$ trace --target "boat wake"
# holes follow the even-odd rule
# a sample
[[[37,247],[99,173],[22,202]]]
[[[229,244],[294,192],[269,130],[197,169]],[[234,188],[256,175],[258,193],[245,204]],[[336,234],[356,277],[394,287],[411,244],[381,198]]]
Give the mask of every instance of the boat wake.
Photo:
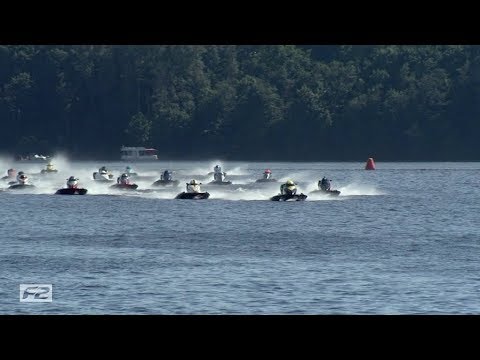
[[[231,191],[218,190],[220,191],[211,192],[211,198],[214,199],[230,200],[234,201],[245,200],[251,201],[256,200],[268,200],[272,196],[277,194],[273,193],[268,193],[264,190],[256,189],[245,189],[241,187],[235,190]]]
[[[342,187],[337,188],[341,191],[340,197],[343,196],[372,196],[385,195],[387,194],[379,190],[374,186],[373,185],[363,184],[352,183]]]
[[[71,163],[66,156],[58,154],[54,157],[53,164],[59,172],[48,174],[42,174],[41,170],[45,168],[45,164],[13,163],[4,158],[0,158],[4,171],[11,167],[24,171],[29,176],[29,181],[34,187],[22,189],[9,189],[7,181],[0,183],[0,189],[1,193],[24,194],[55,194],[58,189],[66,188],[66,179],[70,176],[74,176],[79,179],[78,183],[80,187],[88,190],[87,196],[94,195],[134,196],[156,199],[174,199],[180,193],[185,190],[185,184],[193,178],[190,174],[198,172],[205,174],[203,178],[196,178],[202,183],[201,191],[209,191],[211,200],[252,201],[258,200],[269,201],[274,196],[279,194],[281,184],[290,178],[297,183],[297,194],[303,193],[309,197],[305,201],[345,200],[354,196],[376,196],[386,194],[371,184],[367,184],[360,181],[349,179],[350,183],[346,184],[332,180],[332,189],[342,192],[337,196],[316,192],[319,178],[318,172],[306,171],[297,173],[291,170],[275,172],[274,177],[279,181],[270,183],[256,183],[257,179],[261,177],[261,169],[252,171],[247,163],[237,164],[230,169],[220,161],[206,162],[201,165],[189,166],[175,170],[178,166],[171,166],[174,172],[174,179],[179,181],[178,186],[160,187],[151,185],[159,178],[163,166],[147,166],[140,164],[134,165],[133,170],[142,176],[137,178],[132,177],[131,182],[138,185],[137,189],[129,191],[111,188],[125,168],[125,163],[116,163],[111,166],[106,162],[100,161]],[[218,162],[223,170],[234,176],[230,180],[234,184],[221,186],[209,184],[211,176],[206,175]],[[94,181],[92,175],[102,165],[106,165],[114,173],[114,180],[110,182],[104,182]],[[148,179],[146,175],[150,175],[152,179]]]

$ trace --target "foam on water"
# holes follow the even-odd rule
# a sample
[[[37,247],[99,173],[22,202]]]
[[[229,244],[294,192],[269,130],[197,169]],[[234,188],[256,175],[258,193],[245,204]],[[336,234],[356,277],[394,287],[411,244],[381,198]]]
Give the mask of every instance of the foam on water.
[[[307,201],[340,200],[350,196],[363,195],[381,195],[385,194],[374,183],[374,179],[367,181],[357,174],[347,173],[342,175],[338,181],[332,181],[332,188],[342,191],[340,196],[333,196],[317,193],[310,194],[313,190],[317,190],[317,183],[321,175],[318,171],[310,170],[300,170],[296,171],[276,169],[273,175],[278,181],[273,183],[256,183],[264,168],[269,168],[268,163],[252,167],[245,163],[237,163],[229,168],[228,163],[217,161],[199,163],[170,162],[168,168],[174,172],[174,179],[179,180],[179,186],[173,187],[160,187],[152,186],[153,182],[160,177],[160,172],[164,168],[157,163],[131,164],[120,162],[109,163],[104,161],[80,162],[71,162],[68,157],[62,154],[56,154],[52,161],[57,173],[47,174],[40,174],[41,170],[45,169],[46,163],[15,163],[5,158],[0,158],[4,170],[14,166],[19,171],[24,171],[29,177],[29,182],[36,187],[17,191],[9,190],[6,183],[0,185],[2,190],[14,193],[49,194],[54,194],[58,189],[66,187],[66,180],[70,175],[79,178],[79,186],[88,190],[88,195],[105,195],[134,196],[155,199],[174,199],[177,195],[185,190],[185,183],[191,180],[192,174],[196,172],[206,174],[212,171],[214,166],[218,164],[229,174],[237,176],[231,179],[232,185],[221,186],[211,185],[208,177],[197,179],[202,182],[202,191],[210,192],[210,199],[227,200],[268,200],[273,196],[278,194],[280,185],[290,178],[297,183],[298,192],[308,195]],[[116,179],[125,169],[128,165],[141,176],[151,176],[151,179],[139,178],[132,178],[131,182],[138,184],[138,189],[133,191],[113,189],[110,186],[116,183]],[[93,181],[93,174],[102,166],[106,166],[114,175],[114,181],[107,183]]]
[[[265,190],[255,189],[248,190],[241,187],[237,189],[232,191],[221,190],[217,190],[211,193],[211,199],[218,199],[238,201],[239,200],[269,200],[270,197],[277,194],[270,195],[266,193]]]
[[[53,162],[60,173],[31,177],[41,195],[5,190],[0,193],[4,206],[0,207],[1,298],[0,312],[6,314],[357,314],[470,314],[479,312],[478,250],[479,246],[478,207],[480,191],[477,185],[480,163],[459,164],[452,174],[456,187],[445,186],[445,177],[452,164],[377,164],[378,171],[365,172],[362,163],[274,164],[250,163],[244,178],[234,179],[234,186],[201,186],[213,195],[210,200],[192,201],[173,200],[176,195],[185,190],[186,177],[178,173],[179,187],[153,188],[150,181],[136,181],[140,190],[122,192],[109,189],[109,184],[95,183],[90,176],[102,165],[109,167],[116,177],[127,164],[118,162]],[[281,182],[252,184],[266,167],[272,168],[276,179],[292,178],[309,198],[304,202],[271,202],[267,199],[278,193]],[[41,304],[20,303],[18,289],[21,283],[53,284],[53,302]],[[86,196],[52,196],[56,188],[65,187],[66,178],[71,175],[79,177],[81,186],[90,190]],[[332,187],[343,192],[338,196],[309,195],[323,175],[333,180]],[[203,168],[210,172],[207,162],[171,162],[172,170]],[[160,171],[163,167],[156,164],[129,164],[138,174]],[[24,163],[23,168],[38,173],[45,165]],[[245,168],[244,163],[224,163],[226,169]],[[2,172],[12,165],[4,162]]]
[[[373,185],[369,184],[365,184],[351,183],[337,189],[341,191],[341,196],[367,196],[386,195],[386,193],[378,189]]]

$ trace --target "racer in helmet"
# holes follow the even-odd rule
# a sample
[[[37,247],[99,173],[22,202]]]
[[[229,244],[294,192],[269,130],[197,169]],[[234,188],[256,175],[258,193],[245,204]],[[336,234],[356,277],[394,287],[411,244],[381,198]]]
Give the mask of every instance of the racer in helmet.
[[[296,185],[292,180],[287,180],[286,183],[282,184],[280,187],[280,191],[282,195],[295,195],[297,190]]]
[[[201,183],[200,183],[194,179],[187,183],[186,187],[187,193],[199,193],[201,192],[200,187]]]

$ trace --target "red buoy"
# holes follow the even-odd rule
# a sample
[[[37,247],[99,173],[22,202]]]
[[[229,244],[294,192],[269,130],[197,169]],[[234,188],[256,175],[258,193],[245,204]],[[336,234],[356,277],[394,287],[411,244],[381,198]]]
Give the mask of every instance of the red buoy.
[[[375,170],[375,163],[373,159],[374,158],[368,158],[365,168],[367,170]]]

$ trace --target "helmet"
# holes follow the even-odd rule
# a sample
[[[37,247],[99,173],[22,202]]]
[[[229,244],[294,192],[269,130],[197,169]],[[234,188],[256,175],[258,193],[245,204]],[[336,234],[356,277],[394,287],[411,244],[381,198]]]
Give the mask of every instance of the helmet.
[[[190,181],[190,185],[196,185],[199,183],[194,179]]]
[[[271,173],[271,170],[269,169],[267,169],[263,172],[266,173]]]
[[[18,175],[24,175],[24,173],[25,172],[22,171],[18,172]]]
[[[126,170],[131,170],[131,167],[130,166],[126,166]]]
[[[289,180],[285,183],[290,186],[295,185],[295,183],[291,180]]]
[[[66,180],[71,181],[77,181],[78,179],[73,176],[71,176]]]
[[[121,175],[121,178],[128,178],[128,174],[124,173]]]

